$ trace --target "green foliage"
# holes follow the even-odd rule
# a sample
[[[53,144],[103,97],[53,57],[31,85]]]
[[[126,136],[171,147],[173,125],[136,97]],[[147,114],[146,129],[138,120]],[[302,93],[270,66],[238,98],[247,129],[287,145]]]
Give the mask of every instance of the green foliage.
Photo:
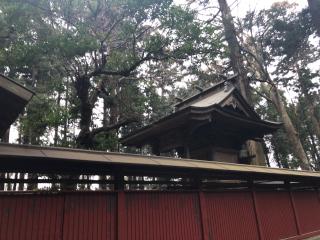
[[[95,143],[96,141],[95,149],[98,150],[104,151],[108,150],[113,151],[118,151],[119,141],[117,134],[114,132],[110,132],[106,134],[105,133],[101,134],[97,134],[95,137]]]
[[[32,99],[28,106],[27,111],[27,115],[22,116],[20,120],[20,130],[27,139],[33,144],[42,144],[40,137],[44,135],[48,131],[50,127],[54,126],[57,124],[61,124],[63,119],[62,115],[62,111],[61,111],[59,106],[56,106],[54,100],[48,99],[46,95],[42,95],[38,94],[37,96]]]
[[[37,92],[18,122],[22,140],[26,143],[75,146],[80,128],[87,129],[87,135],[92,141],[92,147],[101,150],[119,150],[119,138],[134,130],[159,119],[171,113],[175,96],[186,97],[196,92],[195,85],[206,88],[220,79],[219,74],[229,72],[228,50],[222,37],[222,26],[218,19],[207,21],[200,14],[199,10],[186,5],[180,5],[171,0],[54,0],[34,0],[30,1],[16,0],[1,0],[0,5],[0,71],[15,79]],[[302,95],[285,105],[300,135],[301,139],[310,159],[317,157],[312,141],[312,125],[306,111],[310,103],[314,105],[316,116],[320,119],[318,72],[312,70],[308,64],[313,63],[319,58],[319,45],[309,42],[314,32],[308,10],[296,11],[293,5],[284,2],[275,4],[271,8],[255,13],[248,13],[245,19],[240,20],[239,37],[261,50],[264,65],[274,70],[272,74],[278,87]],[[281,130],[267,140],[275,158],[280,166],[297,168],[297,161],[292,155],[292,150],[285,133]],[[267,119],[278,120],[277,112],[271,104],[263,100],[257,95],[252,98],[260,114]],[[121,128],[99,133],[94,136],[90,135],[92,130],[134,117],[136,121]],[[89,120],[86,127],[80,125],[85,115]],[[84,88],[83,78],[89,80],[88,89]],[[263,93],[258,84],[253,87]],[[314,139],[314,143],[319,143],[319,139]],[[104,113],[100,110],[104,104]]]

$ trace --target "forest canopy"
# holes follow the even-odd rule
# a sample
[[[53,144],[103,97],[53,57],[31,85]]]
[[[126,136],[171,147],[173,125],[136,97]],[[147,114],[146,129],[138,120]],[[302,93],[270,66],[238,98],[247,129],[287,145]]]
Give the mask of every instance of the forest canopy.
[[[123,147],[118,141],[121,137],[134,130],[171,113],[176,98],[184,98],[197,91],[197,87],[210,87],[224,76],[239,75],[241,92],[250,102],[263,119],[283,122],[283,127],[274,135],[265,137],[262,144],[271,164],[282,167],[320,170],[320,60],[320,36],[319,27],[312,0],[303,8],[287,2],[277,2],[267,9],[249,11],[241,16],[232,16],[232,7],[224,0],[201,1],[137,0],[0,0],[0,72],[18,81],[37,93],[11,129],[11,138],[15,143],[70,147],[100,150],[133,152],[138,150]]]

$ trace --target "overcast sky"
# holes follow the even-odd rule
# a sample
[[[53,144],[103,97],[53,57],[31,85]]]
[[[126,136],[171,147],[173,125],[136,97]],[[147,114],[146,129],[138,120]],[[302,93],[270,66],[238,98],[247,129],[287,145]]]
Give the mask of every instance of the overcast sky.
[[[258,10],[268,8],[274,3],[277,2],[282,2],[278,0],[227,0],[229,5],[232,4],[232,13],[237,16],[242,16],[249,10],[254,10],[254,9]],[[303,8],[307,6],[307,0],[287,0],[287,2],[292,3],[297,3],[299,7],[299,8]]]

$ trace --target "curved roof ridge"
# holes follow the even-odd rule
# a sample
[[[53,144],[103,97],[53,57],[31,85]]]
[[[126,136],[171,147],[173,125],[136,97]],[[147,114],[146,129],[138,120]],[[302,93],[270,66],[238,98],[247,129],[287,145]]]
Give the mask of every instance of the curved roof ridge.
[[[217,88],[223,84],[228,81],[235,80],[235,79],[237,76],[238,75],[234,75],[226,79],[220,81],[215,84],[214,85],[207,88],[200,92],[189,97],[188,97],[182,101],[174,105],[176,107],[182,106],[182,105],[191,101],[197,98],[198,97],[202,96],[209,93],[210,92],[217,89]]]

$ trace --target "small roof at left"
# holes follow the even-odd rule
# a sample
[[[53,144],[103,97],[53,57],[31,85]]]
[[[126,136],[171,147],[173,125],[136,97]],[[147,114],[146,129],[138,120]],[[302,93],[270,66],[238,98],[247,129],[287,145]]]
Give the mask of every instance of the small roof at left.
[[[0,132],[0,137],[3,136],[6,131],[15,120],[22,111],[26,105],[31,99],[34,94],[34,92],[28,89],[22,85],[11,79],[1,74],[0,75]]]

